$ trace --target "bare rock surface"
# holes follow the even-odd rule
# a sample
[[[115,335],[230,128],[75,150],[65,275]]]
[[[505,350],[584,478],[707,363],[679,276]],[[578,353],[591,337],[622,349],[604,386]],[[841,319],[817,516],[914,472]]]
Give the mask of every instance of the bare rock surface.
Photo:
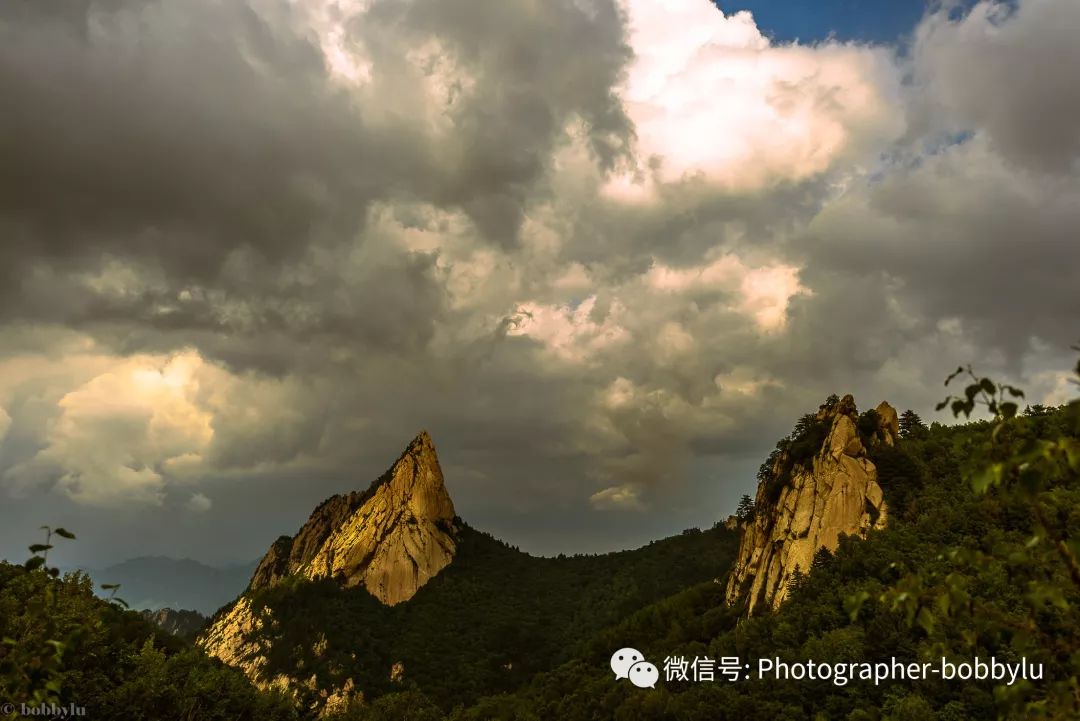
[[[263,679],[267,653],[265,634],[259,633],[265,623],[272,622],[266,611],[255,614],[250,598],[259,591],[274,586],[286,578],[298,576],[314,580],[332,577],[344,587],[362,586],[386,606],[404,602],[453,560],[457,543],[454,506],[448,494],[432,440],[426,432],[419,433],[391,468],[365,491],[333,496],[319,505],[294,537],[282,536],[273,543],[255,571],[246,593],[216,616],[197,641],[209,654],[240,668],[260,686],[293,686],[289,679]]]
[[[785,451],[776,458],[770,476],[759,483],[755,504],[755,516],[744,524],[740,549],[726,589],[728,602],[733,603],[747,595],[749,612],[778,607],[786,597],[789,583],[796,572],[809,573],[816,552],[822,548],[835,551],[841,535],[865,535],[870,529],[884,527],[887,520],[887,509],[874,465],[858,428],[854,399],[849,394],[832,407],[823,407],[814,420],[827,426],[827,433],[821,447],[809,461],[791,465]],[[893,445],[899,433],[896,410],[884,401],[876,408],[878,423],[870,442]]]
[[[374,596],[388,606],[405,601],[452,560],[456,546],[453,530],[455,513],[430,436],[423,431],[410,444],[395,465],[366,491],[335,496],[322,503],[293,539],[284,536],[274,543],[256,570],[251,583],[252,591],[267,587],[288,576],[299,575],[312,579],[330,577],[340,579],[346,587],[363,583]]]

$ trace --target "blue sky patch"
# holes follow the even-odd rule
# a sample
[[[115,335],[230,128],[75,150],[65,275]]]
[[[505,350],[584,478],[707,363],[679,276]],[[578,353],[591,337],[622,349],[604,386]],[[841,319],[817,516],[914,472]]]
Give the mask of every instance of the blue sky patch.
[[[843,41],[850,40],[879,43],[895,43],[911,32],[921,18],[927,5],[927,0],[713,0],[726,15],[746,9],[752,12],[761,31],[776,41],[784,43],[797,40],[806,43],[824,40],[831,36]]]

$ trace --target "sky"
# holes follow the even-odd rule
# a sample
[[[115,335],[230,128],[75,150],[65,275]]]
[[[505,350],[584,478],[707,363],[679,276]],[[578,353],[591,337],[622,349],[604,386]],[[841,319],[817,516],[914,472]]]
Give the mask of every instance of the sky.
[[[776,440],[831,393],[852,393],[862,410],[887,400],[933,421],[945,376],[962,363],[1025,387],[1032,402],[1064,403],[1080,331],[1080,89],[1071,70],[1080,64],[1080,2],[1051,0],[934,5],[845,1],[712,4],[706,0],[217,0],[52,0],[0,4],[0,470],[0,556],[21,560],[42,524],[66,526],[79,536],[56,561],[98,567],[133,556],[159,554],[222,563],[255,559],[329,495],[367,487],[422,428],[432,434],[457,511],[467,522],[534,553],[596,552],[628,547],[727,518]]]
[[[809,43],[818,42],[834,38],[840,41],[854,41],[880,43],[896,43],[910,35],[927,10],[928,0],[715,0],[714,4],[722,11],[729,14],[745,11],[751,12],[760,31],[774,41],[782,43],[802,42]]]

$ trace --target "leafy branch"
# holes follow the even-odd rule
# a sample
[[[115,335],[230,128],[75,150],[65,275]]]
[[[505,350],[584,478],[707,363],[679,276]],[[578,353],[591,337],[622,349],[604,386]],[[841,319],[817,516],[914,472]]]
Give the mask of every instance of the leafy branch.
[[[1018,405],[1013,401],[1005,401],[1006,393],[1013,398],[1025,398],[1022,390],[1011,385],[997,383],[986,377],[977,376],[970,365],[960,367],[946,378],[945,387],[962,376],[967,376],[972,382],[965,387],[963,396],[948,396],[935,407],[939,412],[948,406],[957,418],[962,412],[967,419],[978,405],[984,405],[999,423],[1017,417]]]
[[[967,382],[961,395],[950,395],[937,405],[938,410],[949,408],[955,417],[970,418],[977,407],[984,407],[992,416],[992,429],[982,450],[983,462],[963,474],[975,495],[997,494],[999,500],[1026,513],[1030,535],[1025,543],[997,546],[991,549],[951,548],[939,556],[939,567],[903,571],[901,577],[876,595],[864,590],[846,597],[845,607],[854,621],[867,601],[876,600],[885,609],[900,616],[907,626],[920,628],[929,637],[943,640],[938,649],[945,651],[944,640],[951,637],[972,650],[988,640],[1004,633],[1017,653],[1030,652],[1067,660],[1073,676],[1060,682],[1050,682],[1022,707],[1026,716],[1075,719],[1080,711],[1077,678],[1080,656],[1068,650],[1080,648],[1077,631],[1080,590],[1080,542],[1071,536],[1075,526],[1074,497],[1080,481],[1080,398],[1063,408],[1067,429],[1052,438],[1032,438],[1021,428],[1016,400],[1026,397],[1021,389],[977,375],[970,366],[961,366],[945,380],[946,387],[958,380]],[[971,591],[972,582],[989,568],[999,568],[1024,590],[1021,607],[1000,607],[994,602],[976,601]],[[1013,704],[1022,702],[1019,689],[998,688],[1000,700]],[[1055,628],[1046,628],[1047,614],[1070,620]],[[1080,378],[1080,361],[1075,371]]]
[[[59,569],[47,566],[48,551],[54,548],[52,541],[53,535],[74,541],[75,535],[63,528],[52,529],[49,525],[39,527],[46,532],[46,539],[44,544],[33,544],[28,547],[32,555],[24,564],[25,570],[32,571],[40,568],[50,576],[54,578],[59,577]]]

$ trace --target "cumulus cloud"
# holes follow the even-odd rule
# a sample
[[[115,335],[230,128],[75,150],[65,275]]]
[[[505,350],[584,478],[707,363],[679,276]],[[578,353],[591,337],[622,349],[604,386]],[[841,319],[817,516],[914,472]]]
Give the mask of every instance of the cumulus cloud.
[[[567,550],[625,510],[650,509],[623,543],[721,518],[753,484],[753,469],[793,419],[835,391],[927,411],[938,398],[942,374],[969,359],[1057,400],[1068,346],[1080,334],[1077,263],[1077,90],[1063,71],[1076,52],[1067,33],[1077,5],[1067,0],[978,3],[967,13],[932,12],[907,50],[845,43],[775,44],[746,12],[726,15],[706,0],[510,0],[492,5],[463,0],[363,0],[154,3],[78,0],[0,6],[0,201],[0,429],[0,479],[27,504],[55,493],[84,509],[141,507],[195,523],[249,517],[254,555],[330,493],[366,486],[421,427],[433,433],[459,510],[475,525],[499,527],[532,548]]]
[[[211,499],[201,492],[193,493],[187,503],[188,508],[194,512],[201,513],[208,511],[212,508],[212,503]]]
[[[28,460],[4,471],[4,478],[17,487],[52,482],[77,501],[89,504],[162,503],[169,465],[198,459],[212,438],[211,416],[192,404],[189,393],[199,360],[193,353],[166,358],[131,357],[67,393],[57,401],[58,411],[44,439],[46,445]]]
[[[896,112],[899,86],[888,50],[831,42],[816,46],[774,45],[759,29],[749,11],[726,16],[709,3],[692,0],[630,0],[625,3],[629,18],[628,40],[635,53],[620,94],[635,125],[642,160],[655,159],[661,179],[670,181],[695,172],[732,189],[757,188],[770,183],[804,179],[830,169],[837,161],[861,161],[904,131],[904,115]],[[610,189],[617,195],[628,189],[617,181]]]
[[[607,488],[597,492],[590,497],[590,501],[594,507],[600,510],[644,510],[640,497],[640,488],[629,484],[621,486]]]
[[[14,416],[7,417],[8,452],[0,458],[0,478],[10,491],[24,496],[36,489],[56,489],[80,504],[115,507],[165,504],[170,491],[201,482],[206,475],[300,464],[318,453],[323,426],[319,414],[324,401],[307,398],[311,390],[299,382],[250,375],[239,377],[190,349],[170,354],[114,356],[91,342],[59,361],[36,354],[19,354],[0,361],[0,398],[7,398]],[[200,499],[190,507],[207,510]]]
[[[1073,32],[1080,22],[1080,4],[1058,0],[1027,0],[1017,3],[983,1],[975,4],[967,14],[957,18],[945,12],[935,13],[920,25],[916,37],[914,59],[915,80],[923,94],[920,99],[925,111],[933,116],[925,122],[940,125],[945,121],[954,131],[976,131],[984,134],[1003,158],[1036,170],[1075,173],[1080,152],[1080,125],[1075,121],[1080,112],[1080,90],[1068,72],[1056,72],[1056,68],[1075,67],[1080,61],[1080,52]]]
[[[624,343],[629,337],[625,329],[618,324],[618,317],[623,310],[617,306],[610,309],[599,322],[594,319],[597,297],[593,294],[574,307],[568,305],[553,307],[531,303],[520,306],[509,320],[507,334],[511,336],[526,336],[537,339],[559,358],[571,361],[581,361],[601,350]]]

